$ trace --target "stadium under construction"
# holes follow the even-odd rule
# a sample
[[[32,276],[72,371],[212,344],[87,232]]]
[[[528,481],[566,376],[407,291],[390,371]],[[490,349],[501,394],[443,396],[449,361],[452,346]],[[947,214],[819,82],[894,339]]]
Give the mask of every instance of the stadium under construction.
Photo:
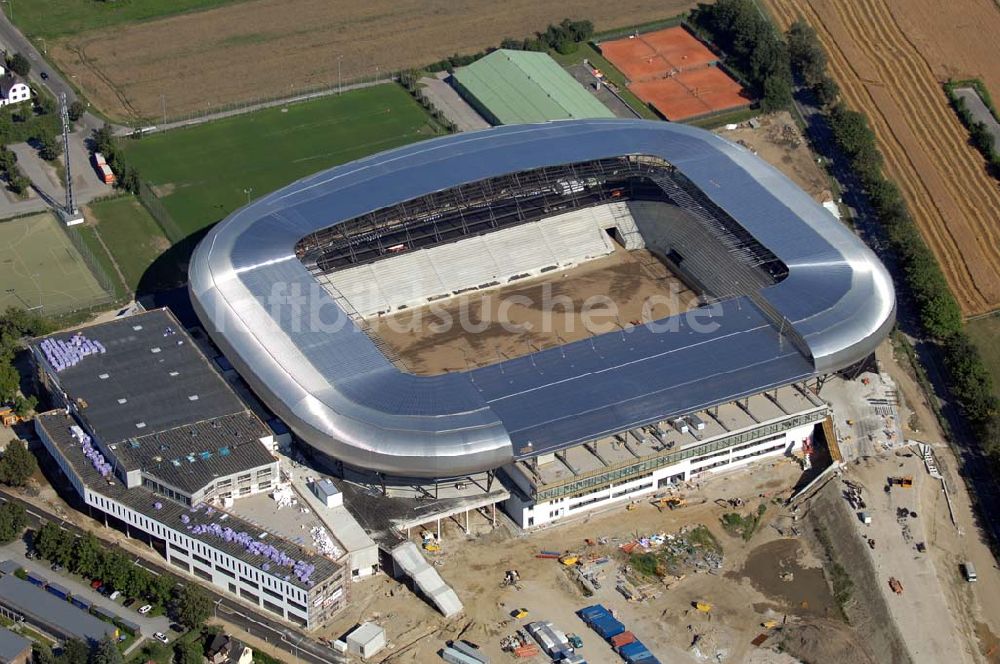
[[[705,131],[667,123],[617,120],[585,120],[505,127],[441,138],[369,157],[304,179],[241,209],[216,226],[195,250],[190,269],[190,295],[203,326],[252,389],[322,463],[342,476],[383,486],[478,486],[490,491],[500,470],[507,512],[523,527],[531,527],[697,476],[800,450],[830,410],[806,382],[868,358],[894,324],[895,304],[891,280],[882,264],[852,233],[781,174],[745,150]],[[619,320],[613,330],[535,344],[523,353],[471,358],[466,368],[416,372],[378,333],[379,320],[477,294],[500,294],[516,284],[553,281],[614,252],[646,252],[696,296],[695,302],[662,316]]]

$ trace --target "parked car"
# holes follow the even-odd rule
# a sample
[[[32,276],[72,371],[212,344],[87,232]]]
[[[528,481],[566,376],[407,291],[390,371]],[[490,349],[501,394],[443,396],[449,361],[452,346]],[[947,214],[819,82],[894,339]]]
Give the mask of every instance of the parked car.
[[[154,632],[154,638],[155,638],[159,641],[165,644],[168,643],[168,638],[164,633],[160,632],[156,632],[155,634]]]
[[[97,590],[102,587],[103,583],[100,579],[95,579],[90,584],[92,589]]]
[[[51,571],[58,572],[62,570],[62,566],[58,563],[54,563],[51,567]]]
[[[109,599],[113,601],[118,599],[118,598],[121,594],[121,592],[116,590],[109,595]]]
[[[123,602],[123,606],[127,608],[131,607],[135,604],[137,600],[134,598],[128,598]]]
[[[40,76],[42,80],[47,80],[49,76],[47,72],[40,72]]]
[[[152,610],[152,606],[147,604],[148,605],[144,605],[138,609],[138,613],[142,615],[146,615],[147,614]]]

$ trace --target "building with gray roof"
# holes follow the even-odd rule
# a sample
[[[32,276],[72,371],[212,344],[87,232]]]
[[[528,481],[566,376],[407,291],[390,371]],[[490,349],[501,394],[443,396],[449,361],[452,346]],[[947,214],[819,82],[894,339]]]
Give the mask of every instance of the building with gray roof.
[[[92,643],[98,642],[108,634],[113,638],[117,636],[117,628],[100,620],[63,599],[59,598],[43,589],[8,573],[0,578],[0,612],[9,617],[22,619],[49,634],[61,639],[75,638]]]
[[[32,649],[32,645],[31,641],[5,628],[0,627],[0,664],[23,664],[30,660]]]
[[[895,300],[891,279],[881,262],[858,238],[782,174],[741,147],[705,131],[671,123],[618,120],[581,120],[504,127],[445,137],[389,151],[319,173],[255,201],[216,225],[197,247],[190,265],[189,290],[197,313],[217,344],[264,402],[315,450],[344,465],[392,476],[442,478],[486,471],[739,399],[842,369],[870,355],[894,324]],[[533,222],[559,211],[604,206],[625,200],[646,247],[672,263],[714,306],[712,331],[697,330],[687,315],[639,325],[479,368],[420,377],[400,369],[367,332],[348,297],[329,286],[331,275],[423,249]],[[295,306],[276,304],[277,289],[302,296]]]

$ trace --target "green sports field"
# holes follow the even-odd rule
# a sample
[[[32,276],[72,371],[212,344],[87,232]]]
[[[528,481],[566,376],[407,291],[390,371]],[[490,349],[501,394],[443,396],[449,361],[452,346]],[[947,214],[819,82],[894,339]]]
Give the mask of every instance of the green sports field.
[[[399,85],[387,84],[281,108],[269,109],[193,127],[156,134],[123,143],[127,161],[137,169],[142,179],[150,183],[184,236],[195,234],[246,203],[249,198],[258,198],[300,178],[329,167],[436,135],[439,131],[423,108]]]
[[[106,302],[110,299],[97,281],[52,214],[41,214],[0,222],[0,309],[10,306],[33,308],[41,305],[41,313],[56,315]]]
[[[9,18],[13,11],[13,22],[29,37],[53,37],[79,33],[88,30],[153,19],[232,3],[239,0],[119,0],[109,1],[87,0],[8,0],[0,7]]]
[[[113,256],[130,292],[158,290],[183,283],[185,278],[179,269],[174,269],[157,262],[158,257],[169,248],[170,244],[160,227],[134,196],[128,196],[94,203],[88,206],[89,216],[94,223],[94,229]]]

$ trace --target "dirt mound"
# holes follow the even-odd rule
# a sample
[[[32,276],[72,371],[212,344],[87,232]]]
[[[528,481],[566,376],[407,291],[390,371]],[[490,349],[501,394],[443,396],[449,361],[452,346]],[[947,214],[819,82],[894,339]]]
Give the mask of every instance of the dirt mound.
[[[836,662],[840,664],[873,664],[877,661],[871,657],[854,633],[842,623],[830,620],[815,619],[799,623],[787,625],[782,631],[780,639],[781,650],[805,662]]]

